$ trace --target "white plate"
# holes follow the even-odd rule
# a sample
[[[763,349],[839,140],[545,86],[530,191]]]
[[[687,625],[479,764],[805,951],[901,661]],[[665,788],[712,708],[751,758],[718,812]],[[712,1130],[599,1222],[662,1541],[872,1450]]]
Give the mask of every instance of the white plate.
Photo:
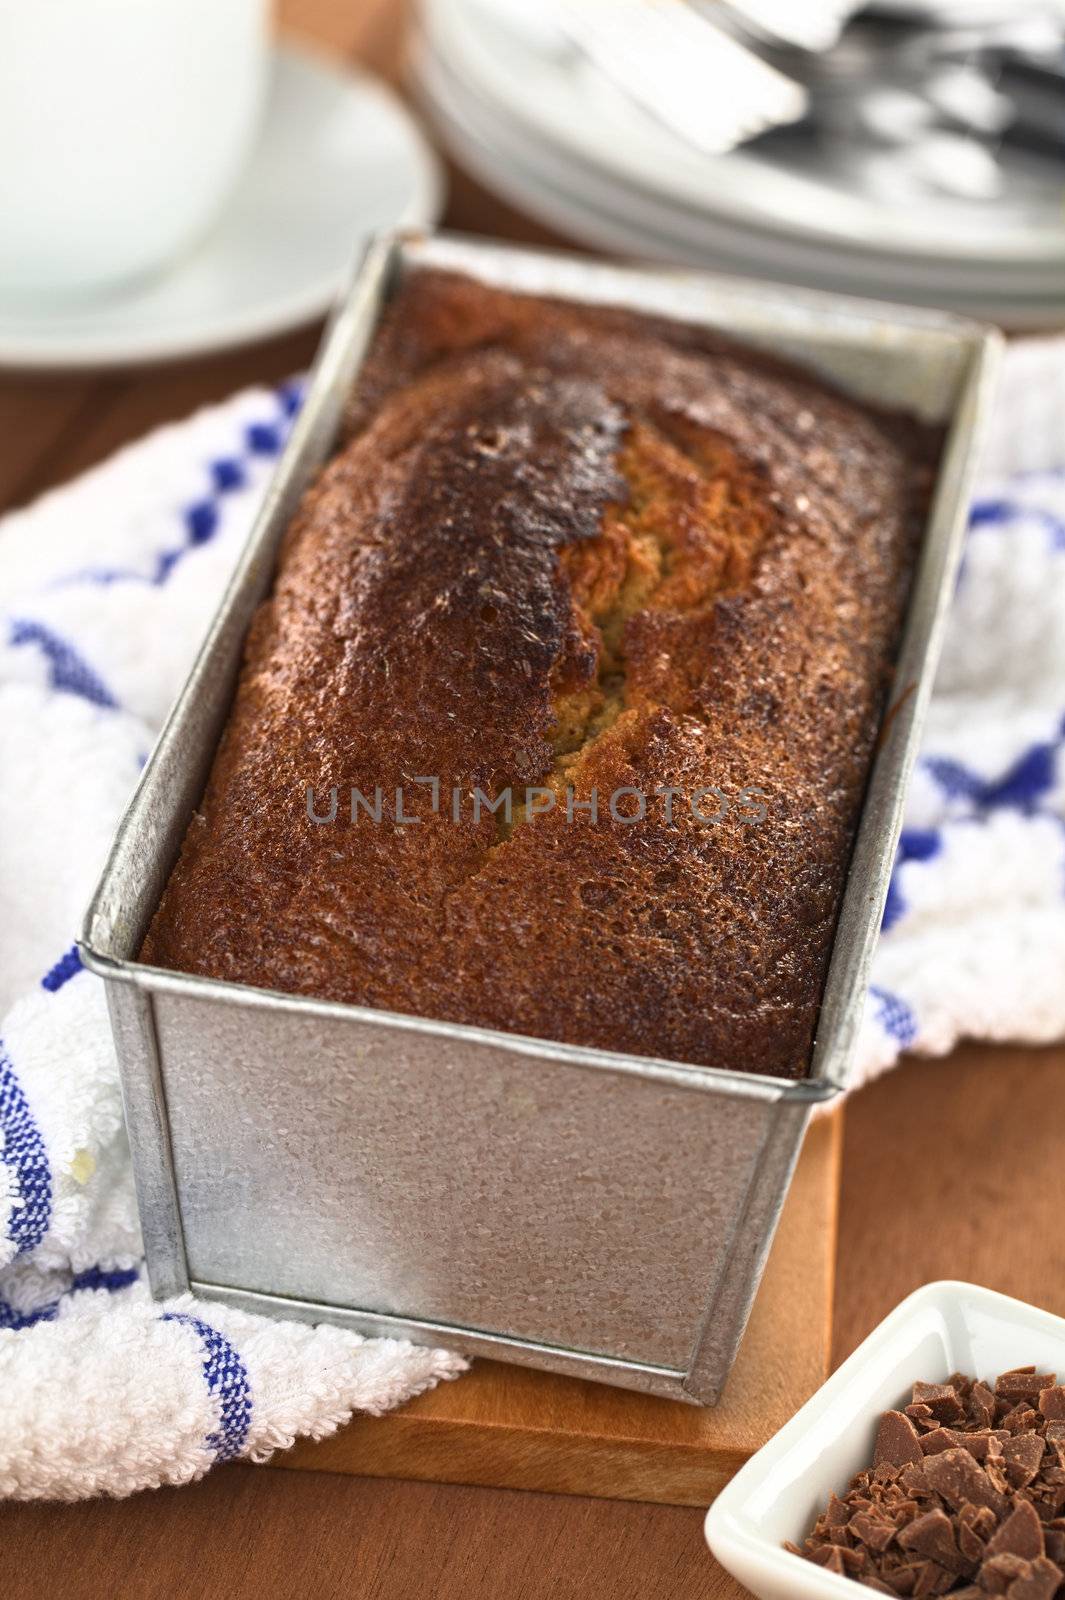
[[[530,140],[488,100],[462,81],[425,37],[414,54],[414,68],[430,100],[452,126],[467,129],[482,147],[481,174],[503,189],[515,171],[518,181],[614,218],[627,227],[632,237],[659,238],[690,247],[685,256],[702,265],[722,259],[732,267],[749,265],[789,280],[864,294],[891,294],[897,298],[927,298],[930,303],[981,295],[1045,296],[1065,303],[1065,263],[1024,265],[978,260],[956,262],[842,249],[811,237],[789,236],[747,225],[726,215],[694,211],[677,205],[667,195],[653,194],[588,166],[574,151],[564,155],[550,143]]]
[[[894,209],[795,169],[787,170],[747,149],[712,158],[691,149],[586,66],[578,54],[514,32],[509,7],[498,7],[498,0],[423,0],[422,19],[432,51],[455,78],[495,109],[529,145],[552,146],[559,155],[582,162],[605,183],[619,183],[687,211],[771,233],[780,240],[808,240],[885,260],[908,258],[933,264],[997,262],[1023,269],[1036,265],[1065,270],[1065,191],[1022,203],[1014,199],[992,208],[936,201]]]
[[[915,281],[896,259],[878,263],[878,271],[855,272],[852,256],[836,250],[807,261],[800,252],[773,245],[708,218],[696,220],[648,197],[603,182],[594,193],[581,182],[579,164],[561,162],[554,150],[525,146],[512,129],[493,119],[485,106],[455,83],[447,68],[422,39],[414,51],[413,62],[423,102],[449,148],[461,164],[518,207],[557,230],[596,248],[641,259],[706,269],[899,302],[931,305],[1015,328],[1049,329],[1065,319],[1065,273],[1049,274],[1047,281],[1023,288],[990,274],[984,282],[971,282],[962,274],[952,274],[947,283]]]
[[[401,102],[376,79],[286,43],[275,52],[272,86],[259,145],[223,219],[200,245],[164,275],[117,295],[72,307],[0,306],[0,363],[24,367],[77,367],[139,363],[206,352],[278,334],[324,313],[341,287],[357,250],[369,234],[399,225],[428,226],[439,216],[443,187],[438,162]]]
[[[1008,1369],[1034,1362],[1038,1369],[1065,1374],[1065,1319],[1005,1296],[966,1283],[942,1282],[925,1286],[900,1304],[792,1419],[738,1473],[712,1504],[705,1523],[706,1541],[721,1564],[761,1600],[855,1600],[861,1589],[852,1579],[829,1572],[782,1549],[785,1539],[800,1544],[833,1490],[840,1493],[856,1473],[869,1464],[880,1414],[906,1401],[914,1381],[943,1382],[954,1372],[991,1380]]]

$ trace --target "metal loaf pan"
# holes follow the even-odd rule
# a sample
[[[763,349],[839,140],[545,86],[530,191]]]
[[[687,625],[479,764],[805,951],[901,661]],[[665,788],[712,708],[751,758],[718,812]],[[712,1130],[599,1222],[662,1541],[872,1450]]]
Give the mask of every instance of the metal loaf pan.
[[[747,1318],[811,1108],[839,1094],[847,1079],[910,772],[961,542],[975,454],[996,366],[998,335],[954,318],[709,276],[633,269],[455,237],[398,237],[372,244],[325,335],[307,400],[210,633],[131,802],[81,933],[84,963],[106,980],[119,1057],[150,1278],[159,1297],[185,1290],[257,1311],[417,1339],[710,1405],[719,1396]],[[810,1077],[800,1083],[614,1053],[253,989],[145,967],[135,957],[201,793],[230,703],[248,621],[270,585],[277,545],[304,486],[331,451],[342,407],[387,298],[407,270],[432,264],[518,289],[630,306],[716,327],[799,360],[861,397],[949,424],[949,433],[900,649],[896,686],[864,806],[826,987]]]

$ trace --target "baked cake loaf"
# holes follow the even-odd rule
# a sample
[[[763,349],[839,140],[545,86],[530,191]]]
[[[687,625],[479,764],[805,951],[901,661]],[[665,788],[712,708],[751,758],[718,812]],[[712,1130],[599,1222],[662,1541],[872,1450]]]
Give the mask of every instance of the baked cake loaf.
[[[627,1052],[787,1077],[805,1074],[866,773],[880,722],[937,440],[912,422],[873,413],[810,375],[701,330],[639,315],[500,292],[456,275],[421,271],[391,301],[351,405],[339,450],[306,495],[283,544],[274,591],[253,620],[233,710],[201,804],[141,952],[145,962],[220,979]]]

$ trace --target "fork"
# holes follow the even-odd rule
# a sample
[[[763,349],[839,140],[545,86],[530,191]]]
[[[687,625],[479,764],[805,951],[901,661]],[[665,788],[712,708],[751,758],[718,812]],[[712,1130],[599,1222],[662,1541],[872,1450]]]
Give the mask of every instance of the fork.
[[[698,150],[712,154],[724,153],[770,128],[797,121],[805,114],[808,102],[805,89],[698,12],[685,0],[555,0],[555,19],[571,44],[599,71],[634,102]]]

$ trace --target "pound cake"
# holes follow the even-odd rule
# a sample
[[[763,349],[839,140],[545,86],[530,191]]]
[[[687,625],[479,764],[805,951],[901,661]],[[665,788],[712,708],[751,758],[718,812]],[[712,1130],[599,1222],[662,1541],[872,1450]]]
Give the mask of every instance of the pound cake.
[[[792,1078],[805,1074],[859,807],[883,708],[938,439],[910,419],[875,413],[807,373],[700,329],[634,313],[507,293],[446,272],[411,274],[390,302],[349,407],[336,453],[307,492],[283,543],[274,588],[251,625],[235,702],[206,789],[141,952],[145,962],[218,979],[620,1051]]]

